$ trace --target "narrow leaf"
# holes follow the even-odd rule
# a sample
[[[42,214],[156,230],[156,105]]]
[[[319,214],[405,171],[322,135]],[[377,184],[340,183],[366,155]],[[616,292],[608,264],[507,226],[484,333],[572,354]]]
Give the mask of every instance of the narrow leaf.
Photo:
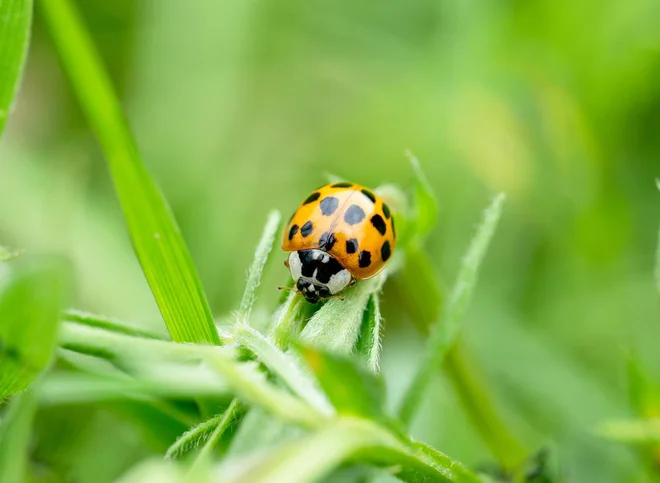
[[[298,361],[289,354],[283,352],[257,331],[248,327],[243,327],[236,330],[237,341],[254,353],[261,362],[284,382],[294,393],[321,412],[327,415],[332,415],[334,411],[323,394],[318,388],[311,377],[299,367]]]
[[[69,77],[77,97],[104,151],[135,251],[172,339],[178,342],[199,342],[221,344],[209,306],[196,270],[179,229],[166,201],[143,164],[114,90],[97,52],[75,9],[69,0],[42,0],[41,6],[64,69]]]
[[[419,238],[425,238],[436,224],[438,212],[437,200],[416,156],[409,151],[406,153],[412,166],[414,174],[414,204],[415,236]]]
[[[50,362],[56,342],[61,310],[69,288],[69,276],[68,265],[61,259],[26,260],[13,265],[0,288],[0,400],[8,396],[25,389]]]
[[[229,429],[235,423],[240,420],[241,415],[245,412],[244,408],[238,399],[233,399],[222,415],[212,433],[210,434],[196,459],[190,472],[191,476],[197,471],[201,470],[210,462],[211,453],[222,437]]]
[[[1,0],[0,5],[0,135],[2,135],[6,122],[13,105],[19,86],[27,54],[32,15],[32,0]]]
[[[239,323],[249,323],[250,312],[256,298],[256,291],[260,283],[263,270],[277,235],[281,217],[279,211],[272,211],[269,215],[260,240],[256,250],[254,259],[249,271],[247,281],[239,310]]]
[[[228,408],[221,413],[194,426],[177,438],[175,442],[169,447],[165,455],[165,459],[176,459],[188,452],[196,449],[217,437],[221,436],[234,421],[233,417],[237,412],[237,403],[234,399]],[[219,431],[221,433],[216,435]]]
[[[380,310],[380,299],[378,293],[374,293],[370,297],[364,313],[360,338],[358,342],[358,352],[367,363],[374,373],[379,373],[380,354],[382,346],[381,340],[382,334],[382,323],[383,321]]]
[[[3,420],[0,425],[0,481],[4,483],[20,483],[27,481],[26,472],[28,457],[28,449],[32,425],[36,408],[36,404],[32,394],[24,393],[13,398]]]
[[[432,327],[427,346],[418,370],[409,388],[405,394],[399,413],[404,423],[409,423],[418,407],[433,374],[437,371],[455,340],[460,330],[464,314],[471,297],[472,292],[476,284],[479,268],[496,229],[502,210],[505,195],[499,194],[493,201],[489,207],[485,210],[482,222],[477,231],[463,260],[448,306],[441,323],[437,323]]]
[[[159,340],[167,339],[161,335],[121,322],[104,317],[79,310],[69,309],[63,313],[63,320],[74,322],[91,327],[94,327],[121,334]]]

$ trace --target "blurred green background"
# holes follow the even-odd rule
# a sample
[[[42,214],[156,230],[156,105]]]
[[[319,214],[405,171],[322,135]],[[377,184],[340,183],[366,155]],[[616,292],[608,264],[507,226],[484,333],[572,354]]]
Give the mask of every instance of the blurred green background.
[[[77,2],[117,86],[143,156],[171,204],[199,270],[216,318],[222,319],[238,306],[247,268],[269,209],[278,208],[287,216],[310,190],[325,182],[327,172],[370,186],[393,182],[409,187],[413,174],[402,152],[410,148],[419,158],[439,201],[441,217],[426,246],[436,275],[450,285],[481,211],[496,191],[508,193],[505,214],[487,259],[467,321],[463,344],[511,429],[532,449],[550,447],[568,481],[647,481],[652,476],[629,449],[598,439],[592,428],[607,418],[635,416],[627,395],[626,359],[631,352],[651,378],[660,379],[660,321],[653,272],[660,200],[655,180],[660,174],[660,3],[654,0],[620,2],[411,0],[406,2],[292,0],[288,2],[86,0]],[[37,10],[29,60],[19,100],[0,147],[0,243],[37,252],[62,252],[74,261],[77,283],[76,306],[163,330],[158,312],[131,248],[101,153],[61,72]],[[64,408],[40,412],[36,457],[77,481],[107,481],[155,448],[116,406],[110,408]],[[451,388],[438,377],[413,434],[469,464],[478,465],[492,459],[463,414]],[[397,302],[395,283],[387,285],[384,294],[386,320],[384,371],[394,402],[409,379],[423,339]],[[260,306],[272,310],[286,272],[276,252],[261,290]],[[53,472],[44,470],[42,481],[58,481]]]

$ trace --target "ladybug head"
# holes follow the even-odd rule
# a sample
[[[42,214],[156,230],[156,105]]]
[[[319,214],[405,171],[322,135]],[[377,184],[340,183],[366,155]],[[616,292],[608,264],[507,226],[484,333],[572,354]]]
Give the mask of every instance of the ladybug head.
[[[304,296],[307,301],[311,303],[317,303],[330,297],[331,295],[330,291],[327,286],[315,284],[307,280],[299,278],[296,284],[297,291]]]

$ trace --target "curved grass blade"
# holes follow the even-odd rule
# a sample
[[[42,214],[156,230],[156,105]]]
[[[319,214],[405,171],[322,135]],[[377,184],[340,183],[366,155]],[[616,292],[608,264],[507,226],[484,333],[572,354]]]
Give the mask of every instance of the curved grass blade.
[[[433,374],[437,371],[449,350],[452,346],[460,330],[464,313],[470,300],[473,289],[476,284],[478,272],[483,258],[493,236],[501,215],[503,202],[505,198],[503,194],[499,194],[485,211],[483,220],[478,229],[463,260],[448,306],[441,323],[437,323],[432,327],[426,350],[416,374],[404,397],[399,413],[402,420],[406,424],[410,422],[420,403]]]
[[[74,8],[68,0],[41,0],[41,7],[63,66],[106,156],[113,181],[136,253],[172,339],[178,342],[221,343],[195,267],[176,222],[163,196],[143,164],[114,90],[90,38]]]
[[[27,54],[32,15],[32,0],[3,0],[0,4],[0,135],[1,135],[14,102],[20,82]]]

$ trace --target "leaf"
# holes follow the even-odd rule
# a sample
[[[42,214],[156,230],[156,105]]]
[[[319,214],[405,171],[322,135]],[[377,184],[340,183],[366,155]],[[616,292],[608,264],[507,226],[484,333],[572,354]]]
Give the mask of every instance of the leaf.
[[[331,299],[318,310],[306,325],[301,334],[301,339],[306,345],[310,345],[334,352],[351,353],[358,339],[361,328],[363,314],[371,294],[379,291],[390,268],[389,264],[380,274],[368,280],[361,281],[354,286],[347,289],[342,294],[343,300]]]
[[[633,444],[643,444],[660,443],[660,418],[637,420],[612,420],[604,422],[596,428],[596,431],[601,437],[622,443]]]
[[[260,283],[262,273],[270,252],[276,239],[281,218],[279,211],[272,211],[269,215],[260,240],[256,250],[254,259],[249,271],[247,281],[239,310],[239,323],[249,323],[250,312],[256,298],[256,291]]]
[[[384,419],[384,406],[385,393],[382,379],[365,367],[361,366],[358,360],[320,350],[309,346],[299,347],[301,354],[316,377],[328,398],[332,404],[340,414],[356,415],[370,417],[376,419]]]
[[[381,340],[382,334],[382,323],[383,321],[380,310],[380,301],[378,293],[374,293],[370,297],[364,312],[361,333],[358,343],[357,351],[367,362],[369,366],[374,373],[378,373],[380,369],[379,365],[380,361],[380,354],[382,346]]]
[[[28,49],[32,16],[32,0],[3,0],[0,4],[0,137],[4,129],[6,122],[13,105],[20,83]]]
[[[388,466],[394,469],[403,481],[420,482],[445,481],[463,483],[475,483],[481,480],[460,463],[422,444],[401,440],[383,427],[370,421],[351,417],[339,417],[310,434],[296,441],[283,444],[256,457],[248,455],[247,460],[228,461],[219,466],[217,475],[225,483],[274,483],[284,481],[288,483],[308,483],[320,481],[334,469],[350,461],[356,456],[376,464]]]
[[[179,229],[167,203],[143,164],[114,90],[97,52],[75,9],[69,0],[43,0],[40,5],[62,63],[82,107],[99,140],[106,157],[113,181],[136,253],[172,339],[178,342],[200,342],[220,345],[220,341],[209,306],[194,265]]]
[[[501,215],[504,198],[504,194],[499,194],[485,211],[481,222],[464,258],[444,316],[441,323],[437,323],[432,326],[426,349],[414,379],[405,394],[399,412],[402,421],[408,424],[416,411],[432,376],[439,368],[449,350],[452,346],[460,330],[463,320],[463,316],[471,297],[472,292],[476,284],[479,268],[494,234]]]
[[[51,360],[57,337],[61,308],[68,293],[69,283],[69,265],[59,258],[48,259],[23,261],[14,264],[0,287],[0,400],[24,389],[47,367]]]
[[[168,340],[160,334],[153,333],[149,331],[101,316],[78,310],[71,309],[64,312],[62,319],[91,327],[94,327],[121,334],[152,339],[159,340]]]
[[[0,425],[0,480],[4,483],[20,483],[27,481],[26,471],[31,430],[36,408],[36,403],[32,395],[28,393],[24,393],[13,398],[3,420]]]
[[[217,440],[238,420],[243,411],[239,406],[240,405],[235,398],[226,409],[221,413],[194,426],[177,438],[177,439],[168,449],[165,455],[165,459],[177,459],[189,451],[197,449],[200,445],[204,444],[204,449],[211,448],[217,444]]]
[[[123,375],[106,375],[59,371],[45,375],[39,389],[39,401],[45,405],[52,405],[128,399],[151,400],[156,397],[193,398],[207,396],[227,396],[231,394],[230,387],[222,376],[204,366],[176,364],[172,363],[155,366],[131,377]]]
[[[300,368],[298,362],[289,354],[283,352],[257,331],[248,327],[242,327],[237,330],[235,335],[238,342],[251,351],[263,364],[283,381],[294,393],[321,412],[327,415],[332,415],[334,411],[323,394],[319,390],[310,376]]]
[[[418,159],[409,150],[406,154],[412,166],[414,174],[414,211],[415,231],[414,235],[419,239],[425,238],[430,232],[436,224],[438,213],[438,207],[436,198],[428,181],[422,170]]]

